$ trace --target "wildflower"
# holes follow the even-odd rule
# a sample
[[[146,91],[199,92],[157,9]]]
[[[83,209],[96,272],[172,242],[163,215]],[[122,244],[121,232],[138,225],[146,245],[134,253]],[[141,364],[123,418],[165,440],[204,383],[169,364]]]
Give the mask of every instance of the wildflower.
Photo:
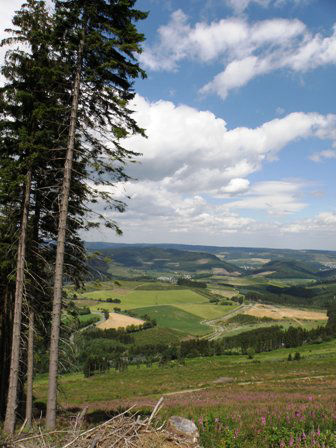
[[[306,440],[306,435],[304,431],[302,434],[302,439],[305,440]]]
[[[292,434],[291,434],[289,442],[289,447],[292,447],[294,444],[294,439]]]
[[[285,444],[286,445],[284,441],[282,439],[280,442],[280,448],[285,448]]]
[[[320,435],[320,429],[319,426],[316,433],[319,438]]]
[[[263,416],[262,415],[261,420],[262,425],[266,425],[266,418],[267,417]]]
[[[310,394],[310,396],[308,396],[308,400],[311,401],[313,400],[313,398]]]

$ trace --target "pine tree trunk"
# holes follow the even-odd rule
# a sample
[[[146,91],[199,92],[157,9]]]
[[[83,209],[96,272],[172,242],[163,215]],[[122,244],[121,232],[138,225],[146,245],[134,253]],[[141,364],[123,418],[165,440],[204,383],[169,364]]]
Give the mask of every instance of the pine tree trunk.
[[[29,317],[28,339],[27,360],[27,386],[26,409],[26,413],[25,415],[27,427],[31,429],[32,421],[32,415],[33,393],[33,365],[34,343],[34,312],[30,310]]]
[[[10,363],[11,347],[13,324],[13,313],[12,304],[14,303],[15,289],[13,292],[11,288],[7,286],[0,291],[1,299],[1,323],[0,346],[0,354],[1,352],[0,360],[0,421],[3,421],[5,417],[8,392],[9,381]]]
[[[73,92],[67,149],[61,197],[61,203],[60,208],[56,257],[54,277],[53,304],[51,332],[51,337],[49,367],[48,394],[46,421],[46,425],[48,429],[54,429],[56,425],[57,387],[58,362],[59,350],[59,341],[61,314],[63,278],[64,254],[69,197],[72,171],[73,158],[75,139],[79,98],[80,93],[81,73],[84,45],[85,32],[83,31],[82,38],[79,47],[77,66]]]
[[[27,173],[21,225],[18,248],[16,282],[13,329],[11,355],[9,386],[7,400],[7,404],[4,428],[4,432],[11,435],[14,433],[16,416],[19,371],[20,349],[21,327],[22,309],[24,282],[24,276],[26,249],[26,238],[30,200],[31,182],[32,173],[31,170]]]

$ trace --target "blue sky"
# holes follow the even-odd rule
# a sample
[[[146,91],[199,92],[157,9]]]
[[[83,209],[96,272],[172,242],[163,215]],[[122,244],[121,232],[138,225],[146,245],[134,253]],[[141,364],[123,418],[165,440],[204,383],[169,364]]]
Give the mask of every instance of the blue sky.
[[[136,180],[124,185],[117,185],[114,192],[119,198],[131,195],[126,213],[114,216],[124,231],[124,237],[117,237],[108,230],[94,231],[84,236],[87,240],[134,242],[169,242],[226,246],[249,246],[336,249],[335,165],[336,157],[335,73],[336,69],[336,0],[138,0],[137,7],[150,12],[148,19],[139,26],[147,37],[140,60],[148,75],[148,79],[136,81],[135,88],[137,95],[133,105],[138,123],[147,129],[148,140],[132,136],[125,145],[144,154],[128,171]],[[9,12],[14,2],[4,0]]]

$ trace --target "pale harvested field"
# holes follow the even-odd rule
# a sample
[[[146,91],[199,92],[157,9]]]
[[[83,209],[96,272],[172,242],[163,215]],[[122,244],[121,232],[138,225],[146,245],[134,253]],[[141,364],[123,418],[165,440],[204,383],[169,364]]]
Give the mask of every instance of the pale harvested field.
[[[210,261],[211,261],[210,259],[206,258],[201,258],[203,259],[198,259],[197,262],[197,264],[206,264]]]
[[[117,313],[109,313],[109,318],[103,322],[99,323],[96,328],[102,329],[123,328],[132,325],[140,325],[144,323],[145,322],[139,319]]]
[[[271,261],[271,259],[263,258],[251,258],[251,261],[253,261],[265,264]]]
[[[222,268],[213,268],[212,271],[214,275],[229,275],[229,273],[226,269]]]
[[[230,290],[224,290],[226,289],[219,290],[215,289],[211,289],[211,293],[217,294],[222,296],[226,298],[231,298],[238,295],[239,293],[238,291]]]
[[[276,307],[268,305],[256,304],[244,313],[250,315],[257,317],[268,317],[276,320],[285,319],[313,320],[319,320],[323,321],[327,320],[326,312],[320,311],[315,311],[296,309],[289,308],[283,307]]]

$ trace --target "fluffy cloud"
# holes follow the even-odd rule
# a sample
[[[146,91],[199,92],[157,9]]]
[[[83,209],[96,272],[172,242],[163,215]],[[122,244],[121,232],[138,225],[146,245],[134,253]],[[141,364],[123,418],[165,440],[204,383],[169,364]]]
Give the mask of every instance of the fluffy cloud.
[[[313,161],[314,162],[321,162],[325,159],[336,159],[336,150],[330,149],[331,150],[326,150],[319,152],[314,153],[309,156],[309,159]]]
[[[201,88],[201,93],[217,93],[221,98],[225,99],[230,90],[241,87],[246,84],[252,79],[260,75],[269,73],[277,69],[287,68],[295,72],[303,72],[314,69],[320,66],[336,63],[336,26],[334,26],[332,35],[326,38],[319,34],[313,36],[306,32],[302,36],[302,40],[298,43],[293,42],[288,46],[279,45],[269,51],[259,53],[257,56],[252,55],[239,59],[235,59],[227,65],[223,71],[214,77],[214,79]]]
[[[227,128],[225,121],[208,111],[202,111],[183,105],[177,106],[169,101],[150,102],[141,96],[137,96],[134,105],[135,112],[134,116],[140,125],[146,129],[148,140],[137,136],[130,138],[128,142],[129,147],[144,154],[139,163],[132,166],[130,174],[136,178],[159,182],[166,190],[183,194],[207,194],[212,196],[225,198],[246,192],[249,186],[248,176],[260,169],[265,162],[275,160],[279,152],[288,144],[299,138],[317,137],[323,139],[333,139],[336,126],[336,116],[311,113],[292,113],[284,117],[271,120],[256,128],[239,127],[231,130]]]
[[[239,231],[248,231],[253,228],[255,221],[251,218],[239,216],[236,212],[232,211],[225,205],[216,205],[206,200],[201,195],[194,195],[184,196],[178,193],[167,190],[162,182],[147,181],[129,182],[125,189],[132,199],[132,206],[125,214],[118,217],[118,221],[121,223],[123,228],[130,230],[143,232],[144,229],[151,229],[152,233],[163,232],[169,233],[200,232],[204,232],[204,228],[210,234],[235,233]],[[125,198],[120,190],[120,199]]]
[[[283,232],[292,233],[307,233],[317,231],[321,232],[336,233],[336,212],[321,212],[314,217],[296,222],[283,227],[282,230]]]
[[[257,76],[276,70],[286,68],[296,72],[304,72],[324,65],[336,63],[336,25],[329,37],[320,33],[314,34],[310,33],[305,24],[298,20],[277,19],[265,20],[251,24],[241,18],[229,18],[209,23],[199,22],[193,26],[189,24],[188,18],[180,9],[172,14],[170,22],[158,29],[159,41],[155,46],[146,48],[141,58],[144,65],[153,70],[177,70],[180,61],[184,59],[192,59],[205,63],[216,61],[224,61],[224,70],[217,75],[199,90],[204,94],[215,93],[225,99],[230,90],[241,87]],[[243,5],[249,1],[234,2]]]
[[[306,203],[300,201],[301,191],[304,186],[303,182],[295,181],[268,181],[264,182],[261,182],[253,186],[245,197],[233,202],[231,202],[227,205],[231,208],[264,210],[271,215],[282,215],[291,214],[299,211],[306,207]]]
[[[153,241],[154,237],[167,241],[166,236],[173,233],[177,239],[179,234],[194,235],[196,242],[206,230],[206,235],[229,235],[241,234],[259,235],[283,232],[293,233],[295,227],[281,226],[282,217],[293,217],[307,206],[304,196],[312,186],[301,180],[281,180],[250,183],[249,175],[262,168],[264,163],[276,159],[282,149],[295,140],[312,137],[331,139],[335,128],[336,115],[325,116],[317,114],[294,113],[265,123],[259,127],[227,129],[226,122],[208,111],[202,111],[182,105],[178,106],[168,101],[151,102],[137,95],[134,105],[136,121],[147,130],[148,139],[133,137],[126,143],[132,148],[143,153],[139,163],[134,165],[130,174],[139,179],[116,187],[113,194],[120,199],[131,198],[130,206],[125,214],[118,216],[118,220],[128,235],[146,234],[147,241]],[[296,222],[295,226],[304,225]]]

